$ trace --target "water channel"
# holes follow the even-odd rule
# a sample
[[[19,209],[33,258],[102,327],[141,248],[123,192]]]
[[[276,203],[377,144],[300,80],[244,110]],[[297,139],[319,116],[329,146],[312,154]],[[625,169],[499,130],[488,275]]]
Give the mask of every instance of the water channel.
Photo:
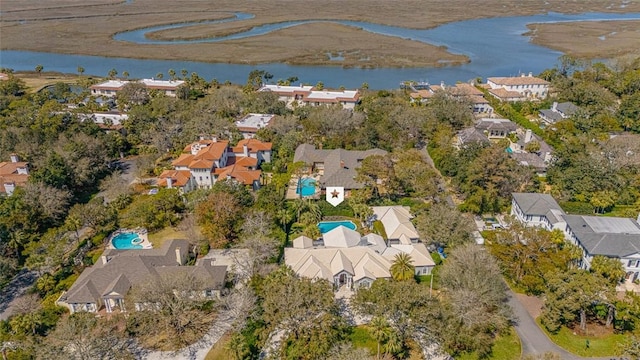
[[[106,57],[9,50],[0,52],[0,66],[19,70],[33,70],[37,64],[42,64],[46,70],[75,73],[79,65],[86,69],[84,73],[105,76],[113,67],[120,72],[127,71],[132,78],[152,77],[159,72],[166,73],[170,68],[179,73],[182,68],[196,73],[208,80],[215,79],[222,82],[244,83],[249,72],[254,69],[266,70],[274,75],[274,80],[297,76],[302,82],[314,84],[321,80],[325,86],[355,88],[366,82],[374,89],[396,88],[402,80],[430,81],[431,83],[465,81],[478,77],[516,75],[522,72],[537,73],[556,64],[561,53],[529,42],[529,37],[522,35],[528,31],[526,25],[530,23],[546,23],[586,21],[640,20],[640,13],[615,14],[611,13],[560,14],[549,13],[540,15],[479,19],[448,23],[432,29],[420,30],[362,22],[337,20],[332,22],[359,28],[368,32],[446,46],[451,52],[468,56],[472,62],[461,66],[448,66],[432,68],[411,68],[345,69],[339,66],[297,66],[278,63],[251,65],[164,60],[149,60],[118,57]],[[198,25],[203,22],[164,25],[115,34],[114,39],[142,44],[191,43],[216,42],[262,35],[273,31],[306,23],[329,20],[308,20],[277,23],[258,26],[246,31],[217,38],[192,40],[162,41],[146,38],[145,34],[160,30]],[[236,13],[234,17],[208,22],[213,23],[237,21],[253,18],[252,14]]]

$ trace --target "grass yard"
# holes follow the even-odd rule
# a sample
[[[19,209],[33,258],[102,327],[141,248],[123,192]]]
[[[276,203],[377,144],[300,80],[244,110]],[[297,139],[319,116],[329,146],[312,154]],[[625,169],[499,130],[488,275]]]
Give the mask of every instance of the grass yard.
[[[377,342],[373,338],[369,332],[368,328],[364,325],[360,325],[352,328],[352,331],[349,335],[349,340],[355,348],[364,348],[369,349],[371,354],[377,354]]]
[[[621,355],[622,347],[628,337],[625,335],[611,333],[599,336],[588,336],[576,335],[569,329],[563,326],[557,334],[552,334],[547,331],[538,318],[536,322],[550,339],[559,346],[572,353],[580,356],[589,357],[605,357]],[[586,348],[586,341],[589,340],[589,348]]]
[[[206,355],[205,360],[222,360],[231,358],[231,354],[229,354],[226,348],[227,344],[228,344],[231,336],[227,333],[214,345]]]
[[[172,227],[167,227],[163,229],[153,233],[148,233],[149,241],[153,244],[153,248],[160,248],[165,241],[171,239],[188,239],[187,234]]]
[[[521,347],[520,340],[513,327],[508,335],[497,338],[494,344],[492,354],[488,359],[493,360],[517,360],[521,358]],[[477,353],[469,353],[455,358],[458,360],[477,360],[478,358]]]

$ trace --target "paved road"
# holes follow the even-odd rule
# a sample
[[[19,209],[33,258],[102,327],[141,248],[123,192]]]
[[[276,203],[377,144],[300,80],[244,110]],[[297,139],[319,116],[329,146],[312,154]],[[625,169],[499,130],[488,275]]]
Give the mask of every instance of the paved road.
[[[515,326],[516,331],[521,341],[523,355],[532,354],[543,354],[547,352],[551,352],[559,354],[563,360],[574,360],[595,359],[608,360],[612,357],[598,358],[584,358],[572,354],[559,347],[546,336],[538,326],[523,305],[513,293],[509,290],[509,304],[518,320]]]
[[[0,320],[7,320],[13,313],[16,300],[25,293],[28,288],[33,285],[36,279],[36,272],[22,269],[0,293]]]

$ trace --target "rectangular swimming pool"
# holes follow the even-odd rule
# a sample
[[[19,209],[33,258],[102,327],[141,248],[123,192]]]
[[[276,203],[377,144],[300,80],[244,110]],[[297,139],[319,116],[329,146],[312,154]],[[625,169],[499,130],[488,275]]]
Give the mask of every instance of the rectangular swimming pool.
[[[347,220],[343,221],[327,221],[319,222],[317,226],[322,234],[326,233],[338,227],[339,226],[344,226],[352,230],[356,230],[357,226],[351,221]]]

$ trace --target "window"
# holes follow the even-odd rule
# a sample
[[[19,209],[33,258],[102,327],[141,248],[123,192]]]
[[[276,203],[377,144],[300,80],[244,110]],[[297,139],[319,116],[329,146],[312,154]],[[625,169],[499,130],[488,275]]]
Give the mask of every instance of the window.
[[[637,266],[636,261],[637,260],[629,260],[627,266],[629,267],[633,267]]]

